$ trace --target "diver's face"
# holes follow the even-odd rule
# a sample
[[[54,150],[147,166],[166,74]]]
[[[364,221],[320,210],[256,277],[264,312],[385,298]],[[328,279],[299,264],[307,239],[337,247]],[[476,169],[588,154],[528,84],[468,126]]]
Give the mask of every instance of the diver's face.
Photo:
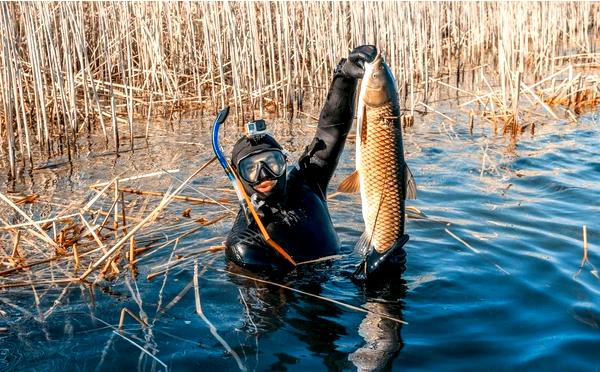
[[[266,198],[282,192],[285,188],[286,166],[286,158],[280,150],[267,150],[247,156],[241,159],[238,164],[238,171],[240,176],[246,185],[251,187],[255,191],[263,198]]]

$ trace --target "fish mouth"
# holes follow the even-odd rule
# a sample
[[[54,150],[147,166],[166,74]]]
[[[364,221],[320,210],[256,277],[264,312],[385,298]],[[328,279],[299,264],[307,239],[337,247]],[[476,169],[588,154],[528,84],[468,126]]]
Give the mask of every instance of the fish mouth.
[[[375,58],[371,62],[367,63],[365,63],[365,78],[369,80],[372,79],[374,73],[381,69],[381,65],[385,62],[383,57],[381,53],[378,53]]]
[[[374,67],[377,66],[381,65],[381,64],[383,61],[383,57],[381,53],[378,53],[374,59],[368,64]]]
[[[264,194],[268,193],[273,190],[277,183],[277,180],[265,180],[254,186],[253,188],[257,191]]]
[[[392,92],[395,88],[395,83],[390,71],[382,61],[380,58],[377,62],[370,66],[365,75],[365,79],[361,91],[361,98],[364,103],[372,107],[378,107],[387,104],[391,101],[396,103],[393,96]]]

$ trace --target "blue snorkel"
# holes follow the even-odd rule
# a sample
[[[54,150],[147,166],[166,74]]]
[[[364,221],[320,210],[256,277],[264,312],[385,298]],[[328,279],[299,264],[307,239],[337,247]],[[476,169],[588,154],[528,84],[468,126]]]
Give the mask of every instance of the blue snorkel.
[[[229,180],[231,181],[248,223],[250,223],[250,215],[252,216],[267,244],[274,249],[295,267],[296,263],[293,259],[281,246],[271,239],[265,227],[261,221],[249,197],[245,191],[236,173],[226,159],[221,148],[220,149],[218,138],[220,126],[225,122],[229,112],[229,107],[227,106],[218,113],[217,117],[213,123],[212,132],[212,144],[213,150],[219,162],[223,168]]]
[[[219,144],[219,131],[221,126],[227,118],[229,113],[229,106],[225,106],[218,114],[213,124],[212,131],[212,145],[214,153],[225,172],[227,177],[233,185],[235,191],[247,221],[250,222],[249,213],[241,188],[231,167],[227,161]]]

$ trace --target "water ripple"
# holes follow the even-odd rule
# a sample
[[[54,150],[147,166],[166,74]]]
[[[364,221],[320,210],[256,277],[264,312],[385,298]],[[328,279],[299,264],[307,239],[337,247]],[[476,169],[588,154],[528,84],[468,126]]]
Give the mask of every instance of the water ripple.
[[[354,369],[350,355],[360,355],[379,344],[389,348],[376,351],[382,356],[382,368],[424,370],[596,370],[600,364],[600,281],[595,267],[600,267],[600,164],[597,158],[600,135],[592,114],[573,124],[542,125],[534,136],[524,135],[513,150],[507,140],[486,127],[475,128],[473,136],[460,123],[444,132],[439,124],[417,124],[405,134],[406,156],[419,186],[419,199],[407,203],[425,212],[426,219],[408,219],[407,269],[402,280],[377,289],[349,279],[359,257],[350,253],[363,230],[359,195],[340,195],[329,202],[346,257],[274,281],[354,306],[377,310],[368,315],[280,288],[212,270],[228,268],[224,260],[198,255],[199,264],[208,269],[198,282],[203,312],[249,370]],[[1,304],[9,331],[0,334],[0,370],[29,369],[110,369],[114,368],[152,370],[157,366],[137,348],[94,319],[99,318],[116,327],[123,306],[139,314],[141,307],[153,325],[151,332],[127,318],[124,334],[175,370],[196,368],[236,369],[236,361],[210,333],[208,325],[197,315],[193,290],[188,292],[166,313],[156,314],[162,279],[136,281],[143,303],[136,303],[130,289],[121,282],[111,283],[109,292],[96,289],[93,307],[85,291],[74,288],[63,308],[44,323],[38,322],[29,292],[1,294],[31,314]],[[80,166],[88,171],[67,180],[60,170],[41,170],[37,186],[61,189],[68,193],[85,183],[117,173],[118,167],[135,162],[141,171],[159,162],[163,168],[192,168],[206,154],[194,146],[177,145],[180,154],[174,157],[168,141],[190,142],[198,138],[184,132],[177,137],[157,139],[155,151],[144,151],[93,167],[98,158],[90,158]],[[162,308],[192,281],[193,268],[190,263],[172,270],[162,295]],[[203,248],[203,242],[226,235],[230,220],[195,233],[179,243],[180,254]],[[354,168],[354,146],[347,146],[330,190]],[[194,187],[215,186],[228,187],[225,178],[216,174],[194,180]],[[583,252],[582,226],[587,224],[589,261],[580,269]],[[148,259],[146,268],[166,262],[169,249]],[[50,291],[42,298],[41,308],[50,306],[57,293]],[[409,325],[388,324],[381,315],[402,319]],[[296,156],[301,151],[308,137],[295,139]]]

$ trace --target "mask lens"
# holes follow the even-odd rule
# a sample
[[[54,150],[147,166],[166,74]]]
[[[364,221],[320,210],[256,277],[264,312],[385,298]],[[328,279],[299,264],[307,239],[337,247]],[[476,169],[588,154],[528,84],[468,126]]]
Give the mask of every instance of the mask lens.
[[[278,177],[282,175],[285,170],[286,161],[285,157],[281,151],[276,151],[267,151],[252,155],[249,156],[243,159],[239,162],[238,169],[240,176],[246,181],[252,183],[257,182],[262,167],[265,167],[268,172],[274,177]]]
[[[255,182],[258,174],[258,169],[257,164],[253,163],[253,162],[246,158],[241,161],[240,162],[238,167],[239,173],[242,178],[248,182]]]

